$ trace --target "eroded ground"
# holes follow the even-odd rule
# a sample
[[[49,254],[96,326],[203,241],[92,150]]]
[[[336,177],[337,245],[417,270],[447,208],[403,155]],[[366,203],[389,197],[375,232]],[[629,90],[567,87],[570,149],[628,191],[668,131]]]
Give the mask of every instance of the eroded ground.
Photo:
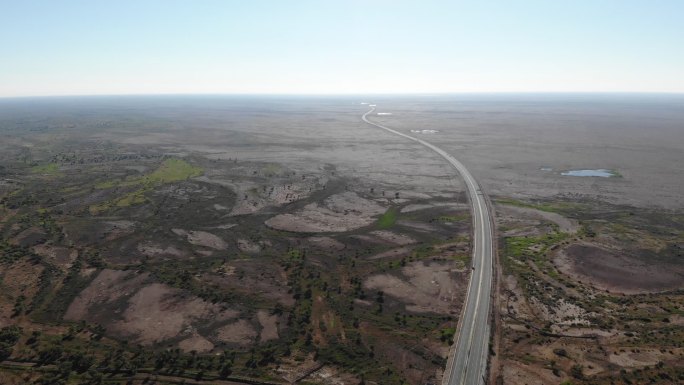
[[[307,161],[298,156],[268,159],[267,152],[258,158],[239,142],[264,140],[244,137],[248,134],[215,127],[189,137],[186,131],[157,127],[158,119],[89,121],[74,117],[74,125],[48,124],[37,132],[21,131],[36,124],[17,124],[2,143],[0,230],[2,241],[0,321],[8,342],[3,358],[16,370],[22,365],[37,369],[26,375],[27,381],[95,381],[99,371],[121,380],[141,381],[140,373],[176,381],[250,378],[275,382],[302,381],[312,383],[355,384],[361,381],[389,384],[439,382],[468,279],[470,217],[467,202],[459,184],[441,164],[425,172],[416,166],[409,144],[389,153],[388,159],[379,161],[371,146],[341,134],[356,159],[336,164],[333,156],[324,162]],[[267,139],[284,149],[294,145],[287,137]],[[405,164],[421,171],[414,181],[407,177]],[[367,172],[351,172],[361,165]],[[260,135],[257,127],[249,135]]]
[[[494,359],[492,381],[507,384],[672,384],[684,381],[684,330],[679,323],[684,303],[684,264],[682,260],[682,215],[621,207],[595,202],[524,202],[501,198],[496,205],[497,221],[501,237],[500,254],[502,269],[500,280],[498,355]]]
[[[9,383],[205,383],[230,384],[256,381],[337,384],[438,384],[441,380],[447,350],[456,326],[470,269],[469,212],[463,186],[443,160],[415,144],[366,125],[359,119],[365,108],[356,98],[196,98],[186,99],[107,98],[0,101],[0,350],[2,379]],[[669,384],[682,382],[684,307],[682,295],[682,234],[681,101],[588,100],[484,99],[473,97],[380,100],[377,121],[438,144],[465,163],[496,202],[501,270],[492,380],[510,384]],[[562,170],[604,167],[618,172],[612,179],[562,177]]]

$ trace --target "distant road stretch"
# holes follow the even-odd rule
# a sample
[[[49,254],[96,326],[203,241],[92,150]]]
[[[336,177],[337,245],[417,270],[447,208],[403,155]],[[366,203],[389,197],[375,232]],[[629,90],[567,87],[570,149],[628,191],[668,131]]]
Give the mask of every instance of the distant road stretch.
[[[466,184],[472,208],[473,224],[473,269],[456,337],[456,341],[452,349],[447,365],[442,385],[477,385],[484,384],[487,364],[489,337],[488,315],[490,308],[493,268],[493,247],[492,243],[493,231],[489,210],[483,193],[475,180],[463,164],[437,146],[425,141],[386,127],[368,120],[367,116],[375,111],[374,107],[362,116],[364,122],[418,143],[432,150],[444,158],[460,173]]]

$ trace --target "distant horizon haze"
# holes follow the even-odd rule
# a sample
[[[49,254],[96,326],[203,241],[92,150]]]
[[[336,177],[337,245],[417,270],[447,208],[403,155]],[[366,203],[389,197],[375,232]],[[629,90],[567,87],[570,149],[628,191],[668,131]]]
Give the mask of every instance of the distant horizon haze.
[[[230,94],[235,95],[314,95],[510,93],[684,93],[684,30],[681,26],[684,2],[675,0],[650,1],[620,0],[556,2],[537,0],[475,2],[436,0],[417,1],[387,0],[334,2],[257,0],[251,2],[210,0],[195,2],[151,0],[106,2],[40,0],[29,2],[4,2],[0,19],[0,44],[3,48],[0,64],[0,97],[114,95]]]
[[[137,97],[146,98],[165,97],[192,98],[198,97],[255,98],[273,98],[286,97],[304,98],[311,97],[356,99],[353,101],[362,104],[375,103],[374,98],[437,98],[442,97],[446,98],[461,97],[501,97],[505,98],[528,97],[593,97],[667,97],[684,98],[684,92],[643,92],[621,91],[612,92],[598,91],[523,91],[519,92],[511,91],[475,91],[473,92],[413,92],[379,93],[373,92],[361,93],[286,93],[166,93],[146,93],[94,94],[65,94],[41,95],[0,96],[0,100],[25,99],[96,98],[133,98]]]

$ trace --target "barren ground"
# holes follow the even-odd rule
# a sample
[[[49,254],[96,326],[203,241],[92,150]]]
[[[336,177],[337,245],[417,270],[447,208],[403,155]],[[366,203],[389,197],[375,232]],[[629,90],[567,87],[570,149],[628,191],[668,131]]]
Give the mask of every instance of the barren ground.
[[[416,144],[375,129],[359,120],[366,107],[353,96],[340,98],[142,98],[0,100],[0,324],[22,327],[9,357],[24,363],[57,356],[43,367],[77,367],[80,352],[92,355],[91,368],[107,368],[114,382],[143,381],[142,374],[151,372],[177,382],[228,372],[237,377],[330,384],[438,384],[467,285],[470,248],[467,197],[451,166]],[[416,98],[377,98],[378,114],[371,119],[437,144],[464,162],[496,204],[502,266],[500,370],[491,372],[507,384],[558,383],[568,380],[578,384],[682,382],[682,273],[682,157],[682,98],[625,96],[455,95]],[[606,167],[619,173],[613,178],[579,178],[560,175],[563,170]],[[36,370],[31,376],[37,381],[44,374]]]

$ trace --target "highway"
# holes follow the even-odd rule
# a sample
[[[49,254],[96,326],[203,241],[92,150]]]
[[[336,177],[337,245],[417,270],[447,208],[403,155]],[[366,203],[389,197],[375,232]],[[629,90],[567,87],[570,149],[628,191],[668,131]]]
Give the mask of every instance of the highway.
[[[442,385],[480,385],[485,383],[490,330],[488,321],[491,299],[493,268],[493,229],[488,206],[484,195],[476,181],[464,165],[446,152],[433,144],[373,122],[366,117],[375,111],[374,106],[362,116],[363,121],[369,124],[418,143],[437,153],[453,166],[465,181],[472,209],[473,227],[473,233],[472,264],[473,268],[464,305],[455,336],[456,340],[450,351]]]

